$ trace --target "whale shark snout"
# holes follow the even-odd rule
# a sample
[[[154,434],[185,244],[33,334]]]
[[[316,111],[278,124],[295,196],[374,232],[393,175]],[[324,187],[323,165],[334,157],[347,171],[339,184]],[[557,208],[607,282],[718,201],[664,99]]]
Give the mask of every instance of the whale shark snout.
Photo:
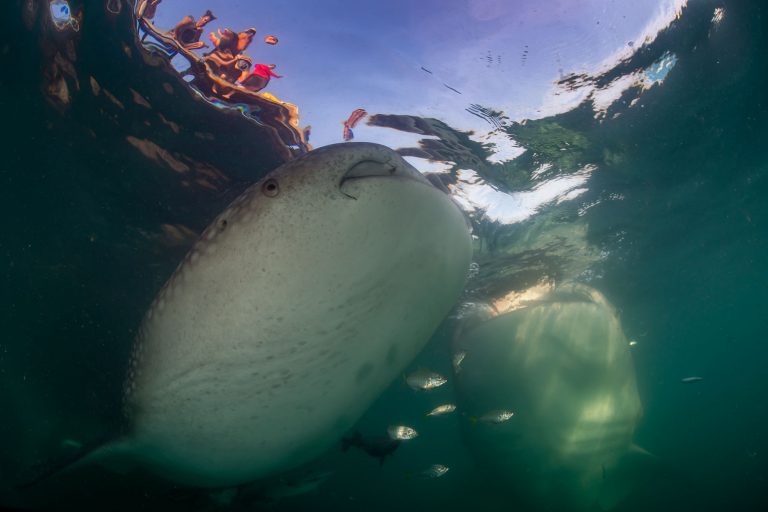
[[[412,180],[428,186],[432,186],[430,182],[422,175],[404,161],[400,162],[396,160],[392,159],[385,161],[380,161],[369,159],[364,159],[354,164],[343,174],[339,183],[339,189],[346,196],[352,199],[357,199],[352,193],[351,189],[356,182],[360,180],[381,179],[401,179]]]
[[[392,177],[409,178],[426,184],[430,183],[423,175],[401,158],[395,158],[393,154],[386,158],[375,159],[377,155],[372,155],[355,163],[344,174],[342,178],[341,184],[352,179],[359,179],[369,177]]]

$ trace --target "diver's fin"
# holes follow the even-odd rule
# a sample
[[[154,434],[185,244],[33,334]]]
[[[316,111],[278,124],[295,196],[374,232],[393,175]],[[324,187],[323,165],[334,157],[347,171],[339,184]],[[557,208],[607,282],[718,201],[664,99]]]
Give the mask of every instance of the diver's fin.
[[[598,501],[600,508],[604,510],[609,510],[613,508],[630,495],[635,488],[641,487],[649,482],[661,465],[658,458],[654,455],[633,444],[628,451],[612,465],[603,465],[603,480]]]

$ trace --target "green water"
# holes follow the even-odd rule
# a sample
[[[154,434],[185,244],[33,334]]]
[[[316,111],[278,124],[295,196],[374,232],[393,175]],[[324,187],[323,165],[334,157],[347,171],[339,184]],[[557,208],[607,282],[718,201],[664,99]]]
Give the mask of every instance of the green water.
[[[615,510],[765,510],[768,505],[768,430],[765,313],[768,302],[768,98],[768,11],[762,2],[693,2],[679,23],[660,37],[642,58],[652,62],[668,50],[679,60],[662,85],[647,91],[633,108],[615,106],[620,116],[598,123],[587,106],[536,123],[560,128],[528,136],[512,127],[509,134],[538,151],[538,162],[520,161],[503,170],[486,166],[484,176],[501,188],[530,188],[530,165],[550,161],[564,175],[583,165],[594,165],[587,192],[573,201],[546,208],[521,225],[506,227],[475,217],[475,229],[487,243],[478,246],[479,276],[468,284],[471,300],[494,288],[523,287],[545,275],[563,278],[572,267],[557,244],[529,262],[517,254],[516,244],[527,232],[586,226],[586,242],[599,256],[572,276],[602,291],[618,311],[627,337],[638,342],[632,349],[644,413],[634,440],[661,460],[664,474]],[[78,43],[77,74],[80,90],[66,109],[45,99],[46,67],[52,47],[20,20],[24,1],[3,4],[0,98],[4,121],[0,167],[0,326],[0,484],[14,484],[60,453],[63,438],[95,443],[119,427],[122,378],[135,328],[150,301],[194,239],[163,236],[162,224],[182,224],[197,232],[245,187],[287,157],[267,140],[263,129],[235,114],[223,114],[181,90],[167,99],[160,92],[162,82],[174,82],[172,72],[125,53],[123,43],[132,43],[126,20],[94,15]],[[372,407],[357,427],[372,434],[395,422],[406,422],[421,432],[418,442],[404,445],[382,466],[361,452],[333,450],[317,466],[334,472],[318,491],[268,504],[274,510],[520,510],[463,446],[457,416],[427,421],[423,412],[452,399],[452,383],[431,394],[417,394],[397,381]],[[31,505],[82,510],[106,500],[99,486],[121,493],[115,509],[214,510],[207,497],[184,491],[168,493],[138,479],[115,482],[95,471],[53,486],[64,497],[57,505],[31,491]],[[164,163],[145,158],[125,141],[127,135],[153,140],[174,154],[206,162],[223,172],[214,189],[183,185]],[[450,375],[451,322],[440,329],[415,363]],[[429,481],[408,476],[438,461],[452,468],[445,477]],[[90,76],[122,99],[123,108],[89,93]],[[236,132],[239,136],[201,145],[194,132]],[[131,103],[127,83],[151,101],[154,112]],[[708,22],[714,7],[724,6],[728,14],[714,34]],[[582,142],[561,153],[557,144],[565,132]],[[156,111],[179,123],[180,134],[157,121]],[[683,384],[682,377],[703,376],[700,383]],[[468,151],[482,152],[467,142]]]

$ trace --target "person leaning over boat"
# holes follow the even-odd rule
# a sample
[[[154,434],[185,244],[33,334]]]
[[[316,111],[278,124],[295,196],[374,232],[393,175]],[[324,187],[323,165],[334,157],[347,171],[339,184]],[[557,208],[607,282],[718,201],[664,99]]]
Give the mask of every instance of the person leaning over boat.
[[[148,20],[152,20],[155,16],[157,7],[161,2],[163,0],[143,0],[139,5],[137,12],[138,17]]]
[[[197,21],[190,15],[185,16],[174,28],[171,32],[171,36],[182,45],[185,49],[190,50],[202,48],[207,45],[200,41],[205,25],[216,19],[215,15],[208,9]]]
[[[241,77],[238,83],[247,89],[253,92],[258,92],[266,87],[272,77],[279,78],[283,77],[273,72],[273,69],[277,66],[274,64],[255,64],[249,74],[245,74],[245,77]]]

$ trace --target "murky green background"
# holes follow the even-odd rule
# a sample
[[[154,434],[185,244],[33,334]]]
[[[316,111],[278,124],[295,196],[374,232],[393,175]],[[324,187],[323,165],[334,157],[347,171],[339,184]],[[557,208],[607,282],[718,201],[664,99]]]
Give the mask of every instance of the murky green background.
[[[578,278],[601,290],[618,309],[627,337],[638,342],[633,351],[644,412],[635,441],[664,461],[665,475],[618,510],[763,510],[768,504],[767,342],[768,274],[768,11],[762,1],[693,2],[679,25],[659,38],[651,63],[662,48],[675,53],[679,61],[662,86],[646,92],[634,109],[618,107],[621,116],[598,123],[588,107],[534,122],[539,126],[558,126],[578,135],[583,145],[547,154],[550,131],[542,130],[522,143],[541,147],[542,160],[554,161],[564,173],[586,164],[596,164],[587,192],[574,201],[548,207],[521,225],[505,229],[478,220],[478,233],[508,248],[522,231],[547,217],[546,230],[586,224],[586,241],[603,256]],[[95,443],[118,424],[123,366],[140,316],[195,237],[168,235],[161,225],[184,225],[197,232],[241,190],[287,157],[265,139],[263,128],[237,114],[219,112],[183,89],[170,70],[147,64],[133,47],[126,15],[93,14],[77,45],[76,74],[81,91],[70,106],[60,107],[46,99],[46,66],[58,47],[21,21],[22,1],[3,2],[0,48],[0,109],[3,119],[0,173],[0,484],[10,483],[58,453],[63,438]],[[422,412],[451,398],[451,384],[430,395],[416,396],[398,381],[371,409],[359,426],[369,432],[405,420],[421,431],[419,442],[404,446],[382,467],[360,452],[330,453],[325,462],[335,473],[319,492],[274,503],[274,510],[515,510],[515,505],[493,487],[493,477],[477,467],[463,447],[456,417],[426,422]],[[204,162],[222,172],[213,188],[185,184],[160,161],[147,158],[125,141],[128,135],[149,140],[194,162]],[[443,328],[416,363],[450,374],[449,327]],[[478,254],[482,284],[525,278],[525,267],[510,277],[498,267],[500,248],[491,246]],[[445,478],[429,481],[407,478],[408,473],[437,461],[453,468]],[[85,494],[99,494],[96,474],[85,492],[74,479],[58,487],[75,502]],[[88,93],[90,76],[121,99],[122,107]],[[728,15],[713,36],[708,22],[713,7],[724,5]],[[150,100],[152,110],[131,103],[128,85]],[[232,137],[201,143],[194,132],[233,133]],[[162,499],[164,510],[189,510],[191,501]],[[157,112],[179,124],[179,134],[158,120]],[[505,183],[523,188],[531,183],[510,175]],[[702,375],[701,383],[682,384],[680,378]],[[175,95],[161,93],[163,82],[173,83]]]

